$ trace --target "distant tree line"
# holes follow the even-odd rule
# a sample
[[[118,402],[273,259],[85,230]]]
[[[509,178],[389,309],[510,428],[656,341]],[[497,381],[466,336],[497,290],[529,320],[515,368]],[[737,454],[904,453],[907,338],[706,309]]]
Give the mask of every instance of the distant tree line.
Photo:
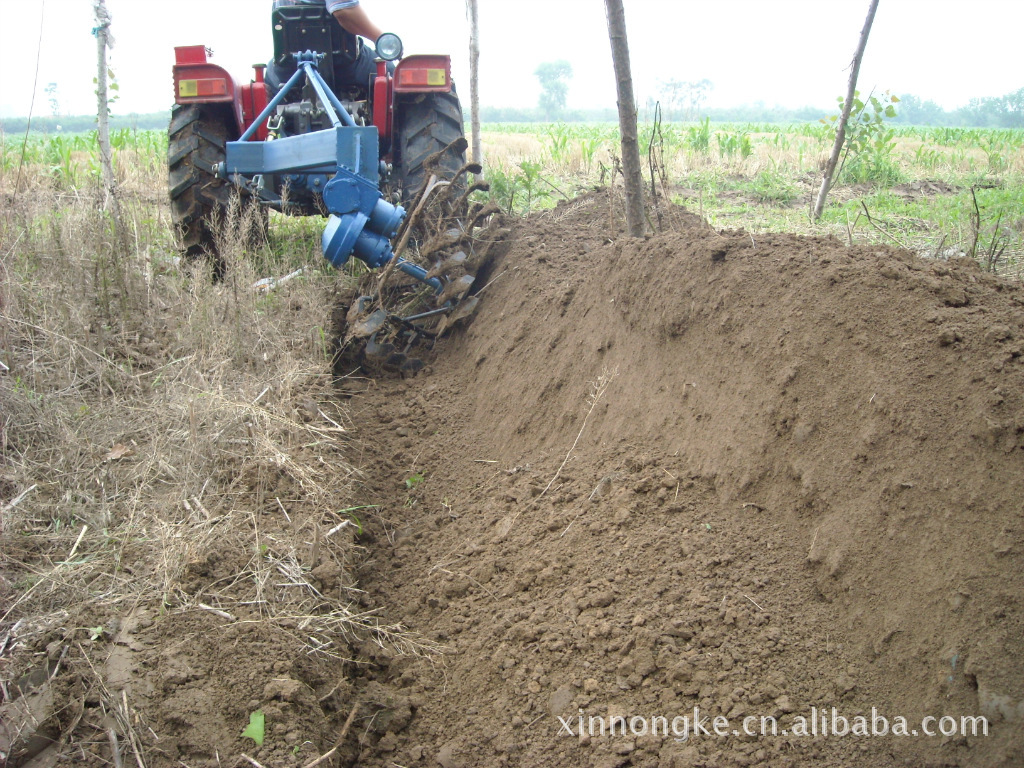
[[[1024,128],[1024,87],[1014,92],[1002,96],[971,99],[968,104],[952,111],[945,110],[933,101],[921,99],[911,94],[902,97],[897,107],[898,114],[893,122],[916,125],[960,127]]]
[[[946,110],[933,101],[921,99],[911,94],[900,96],[896,117],[890,121],[901,124],[948,127],[1024,128],[1024,88],[1002,96],[972,99],[968,104],[953,110]],[[714,122],[762,123],[783,123],[815,121],[831,113],[828,107],[807,106],[795,109],[759,103],[725,108],[707,108],[703,103],[713,86],[707,80],[696,82],[693,89],[679,88],[666,92],[660,102],[666,119],[691,120],[707,117]],[[481,120],[486,123],[507,122],[550,122],[553,118],[563,122],[613,122],[618,118],[614,105],[605,108],[571,109],[564,107],[562,85],[571,75],[571,71],[560,70],[548,79],[549,87],[537,108],[481,106]],[[32,119],[32,130],[44,133],[82,133],[96,129],[95,115],[79,116],[40,116]],[[167,111],[145,114],[113,115],[110,119],[111,130],[166,130],[171,113]],[[9,135],[25,133],[27,118],[5,118],[0,121],[0,131]],[[639,116],[641,120],[653,118],[655,106],[660,100],[651,98]]]
[[[81,116],[46,116],[32,117],[31,130],[47,134],[60,133],[85,133],[97,129],[95,114]],[[111,115],[109,121],[111,131],[126,130],[166,130],[169,123],[170,115],[169,111],[143,114]],[[7,134],[21,134],[25,132],[28,122],[26,117],[0,119],[0,130]]]
[[[808,106],[792,108],[758,102],[734,107],[716,108],[704,106],[713,86],[709,80],[683,84],[672,82],[664,83],[660,98],[649,98],[639,116],[641,120],[653,118],[656,105],[660,104],[665,120],[693,120],[709,117],[712,122],[755,123],[785,123],[817,121],[835,111],[835,106]],[[1002,96],[972,99],[968,104],[953,110],[946,110],[933,101],[921,99],[911,94],[901,96],[897,106],[897,115],[891,122],[910,125],[946,127],[1024,128],[1024,88]],[[549,103],[545,108],[481,107],[482,122],[549,122],[553,117]],[[563,122],[606,122],[616,120],[616,110],[611,106],[601,109],[567,109],[563,103],[554,117]]]

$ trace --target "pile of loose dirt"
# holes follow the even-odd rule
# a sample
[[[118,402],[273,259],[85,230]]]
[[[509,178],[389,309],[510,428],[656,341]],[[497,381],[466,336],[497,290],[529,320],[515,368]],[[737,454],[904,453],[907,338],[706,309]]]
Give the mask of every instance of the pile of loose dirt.
[[[37,630],[26,620],[0,640],[13,700],[0,713],[0,739],[64,738],[28,765],[110,765],[118,732],[124,765],[281,766],[338,765],[468,768],[472,766],[1012,766],[1024,763],[1022,495],[1024,484],[1024,291],[967,263],[928,261],[897,251],[794,236],[717,232],[685,211],[664,212],[669,231],[640,241],[622,237],[614,197],[593,194],[517,223],[478,284],[488,283],[473,321],[437,343],[427,371],[410,380],[352,379],[344,383],[347,416],[316,391],[277,387],[239,394],[239,407],[178,408],[169,436],[214,432],[233,456],[208,494],[205,480],[131,530],[111,576],[88,560],[105,541],[68,535],[64,554],[89,595]],[[110,602],[111,585],[167,570],[162,603],[145,590],[129,608]],[[31,549],[40,537],[24,537],[6,560],[33,569],[50,557]],[[119,458],[101,461],[105,481],[120,488],[139,470]],[[267,718],[264,745],[240,734],[257,709]],[[0,571],[0,600],[17,601],[16,576]],[[359,478],[337,475],[341,458],[363,470]],[[988,735],[975,735],[967,717],[987,717]],[[833,728],[879,731],[890,735],[833,735]],[[5,496],[18,484],[0,474]]]
[[[711,231],[694,217],[677,214],[675,231],[640,240],[612,236],[609,198],[593,195],[519,223],[493,266],[482,306],[470,326],[440,343],[428,374],[406,381],[367,381],[351,401],[351,416],[365,451],[365,503],[380,504],[360,582],[386,614],[448,647],[443,658],[381,657],[355,683],[388,691],[402,717],[362,723],[360,765],[756,766],[1019,765],[1024,759],[1022,493],[1024,485],[1024,292],[965,263],[928,262],[899,251],[793,236]],[[627,735],[578,734],[598,718],[693,715],[695,706],[707,718],[728,717],[727,735],[655,736],[633,721]],[[800,734],[800,718],[842,716],[906,717],[908,736],[820,736]],[[924,719],[988,717],[989,736],[912,734]],[[733,734],[747,716],[778,718],[778,736]]]

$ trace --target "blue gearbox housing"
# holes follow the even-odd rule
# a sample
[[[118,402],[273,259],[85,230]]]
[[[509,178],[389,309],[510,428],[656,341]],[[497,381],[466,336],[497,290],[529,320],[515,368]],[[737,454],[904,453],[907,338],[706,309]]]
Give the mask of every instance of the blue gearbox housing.
[[[343,167],[339,167],[334,177],[326,186],[323,193],[324,204],[331,214],[322,237],[322,245],[325,258],[336,268],[344,266],[352,254],[372,268],[380,268],[394,257],[390,241],[394,237],[406,214],[402,207],[390,204],[382,198],[377,185]]]
[[[379,268],[395,258],[390,242],[406,216],[405,210],[384,200],[379,189],[380,169],[378,132],[374,126],[358,126],[316,69],[324,54],[308,51],[295,54],[297,70],[237,141],[227,142],[224,162],[220,165],[219,176],[260,189],[260,197],[272,199],[260,180],[265,176],[283,176],[291,190],[311,196],[323,184],[322,199],[330,216],[322,240],[324,255],[335,268],[341,268],[353,254],[372,268]],[[315,92],[331,123],[330,128],[268,141],[250,141],[255,131],[281,103],[287,93],[304,79]],[[429,286],[439,294],[443,284],[421,267],[400,258],[394,262],[398,269]],[[283,204],[282,198],[275,193],[274,198]]]

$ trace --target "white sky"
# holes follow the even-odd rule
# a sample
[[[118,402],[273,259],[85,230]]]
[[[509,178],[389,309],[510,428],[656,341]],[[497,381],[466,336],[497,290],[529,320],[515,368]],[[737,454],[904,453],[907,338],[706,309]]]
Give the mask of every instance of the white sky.
[[[719,107],[762,101],[769,105],[830,107],[847,86],[848,70],[869,0],[624,0],[637,98],[641,106],[656,93],[659,79],[710,80],[715,84],[708,106]],[[911,93],[953,109],[974,97],[1001,95],[1024,87],[1024,68],[1020,63],[1020,43],[1024,20],[1022,0],[881,0],[861,72],[860,89]],[[107,0],[116,44],[110,60],[121,90],[114,113],[153,112],[169,108],[172,96],[170,75],[174,45],[203,44],[214,49],[216,61],[245,82],[251,75],[251,64],[271,56],[270,0]],[[479,0],[481,33],[481,101],[490,106],[535,106],[539,88],[533,72],[539,62],[567,58],[575,68],[569,91],[569,107],[615,106],[615,94],[603,0]],[[96,53],[91,0],[0,0],[5,19],[0,29],[0,116],[26,116],[35,84],[35,115],[51,114],[44,88],[55,81],[62,114],[89,114],[95,111],[94,84]],[[465,99],[468,92],[468,31],[464,0],[363,0],[364,7],[379,25],[402,36],[408,53],[449,53]]]

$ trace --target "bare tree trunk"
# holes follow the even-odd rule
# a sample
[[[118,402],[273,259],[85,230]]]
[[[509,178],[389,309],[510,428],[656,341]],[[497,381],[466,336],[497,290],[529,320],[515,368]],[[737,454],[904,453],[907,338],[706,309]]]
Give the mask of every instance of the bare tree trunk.
[[[823,176],[823,182],[816,201],[813,213],[814,221],[820,220],[825,203],[832,184],[833,178],[845,140],[846,128],[852,108],[856,90],[856,86],[862,59],[878,4],[878,0],[871,0],[867,16],[851,66],[851,72],[846,99],[836,129],[836,139]]]
[[[479,79],[478,75],[480,50],[479,43],[478,10],[477,0],[467,0],[467,11],[470,22],[470,91],[471,113],[472,153],[473,161],[482,165],[483,159],[479,108]],[[482,178],[482,174],[477,174],[478,181]]]
[[[645,232],[645,212],[642,175],[638,143],[636,110],[630,64],[624,12],[622,0],[605,0],[608,25],[616,82],[623,171],[625,184],[627,228],[630,236],[641,237]]]
[[[109,32],[111,17],[105,6],[105,0],[94,0],[94,9],[96,24],[95,33],[97,40],[97,104],[98,142],[105,197],[104,206],[112,212],[119,235],[120,231],[119,211],[115,191],[115,181],[112,163],[112,152],[109,133],[108,74],[107,49],[113,46],[113,39]]]

